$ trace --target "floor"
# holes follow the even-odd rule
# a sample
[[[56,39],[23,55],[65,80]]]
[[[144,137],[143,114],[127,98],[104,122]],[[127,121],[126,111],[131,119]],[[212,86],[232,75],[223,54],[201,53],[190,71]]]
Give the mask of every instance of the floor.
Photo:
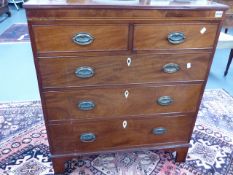
[[[20,42],[12,44],[0,44],[0,95],[0,102],[19,101],[25,101],[36,100],[40,99],[37,81],[33,60],[32,52],[30,43],[18,43]],[[0,34],[4,32],[8,27],[15,23],[26,23],[26,18],[24,9],[19,9],[19,11],[12,5],[10,5],[10,10],[13,16],[9,18],[0,23]],[[4,19],[5,16],[1,16],[0,21]]]
[[[0,44],[0,102],[23,101],[38,100],[40,99],[37,81],[35,71],[30,43],[15,43],[13,44]],[[228,49],[217,49],[215,54],[213,63],[211,69],[206,88],[211,89],[222,88],[229,92],[233,96],[233,64],[226,78],[223,75],[227,61],[230,50]],[[0,16],[0,34],[13,24],[16,23],[26,23],[25,11],[21,8],[18,12],[14,6],[10,5],[10,9],[12,13],[12,17],[5,19],[7,20],[2,21],[5,16]],[[233,33],[233,29],[228,32]]]

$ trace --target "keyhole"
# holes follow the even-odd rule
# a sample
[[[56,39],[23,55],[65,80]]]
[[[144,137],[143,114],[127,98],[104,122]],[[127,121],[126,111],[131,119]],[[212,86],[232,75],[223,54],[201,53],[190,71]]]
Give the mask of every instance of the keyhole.
[[[128,68],[130,66],[132,61],[130,57],[128,59],[127,57],[127,62]]]
[[[127,99],[129,95],[129,91],[127,89],[124,93],[125,98]]]
[[[191,63],[187,63],[187,69],[189,69],[193,66],[192,65]]]
[[[123,128],[125,129],[127,126],[127,121],[125,121],[127,120],[123,121]]]

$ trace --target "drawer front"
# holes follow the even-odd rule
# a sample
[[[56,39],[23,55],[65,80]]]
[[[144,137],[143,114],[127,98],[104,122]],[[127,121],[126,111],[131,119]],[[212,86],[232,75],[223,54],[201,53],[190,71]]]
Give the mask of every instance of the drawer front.
[[[196,106],[199,99],[200,90],[202,86],[199,84],[194,84],[192,85],[162,86],[158,87],[154,86],[127,88],[106,88],[78,90],[70,90],[57,92],[55,91],[48,92],[44,92],[44,96],[46,101],[47,116],[49,120],[65,120],[72,119],[111,118],[116,117],[136,115],[152,115],[156,113],[183,112],[192,112],[196,111]]]
[[[126,119],[115,119],[100,121],[95,121],[82,123],[74,122],[67,124],[49,125],[49,131],[53,150],[53,154],[96,151],[107,150],[113,148],[119,149],[124,148],[129,148],[135,146],[147,146],[154,145],[165,144],[169,145],[175,142],[180,142],[187,143],[195,121],[195,116],[159,116],[155,117],[148,118]]]
[[[207,24],[169,24],[147,25],[135,25],[134,42],[134,50],[145,50],[168,49],[184,49],[195,48],[193,49],[200,48],[211,48],[213,47],[218,26],[217,24]]]
[[[39,63],[43,88],[56,87],[82,86],[93,85],[108,85],[123,84],[146,83],[154,83],[177,82],[183,81],[204,80],[206,75],[209,63],[210,55],[209,53],[204,53],[200,54],[175,54],[141,55],[110,56],[94,57],[64,58],[57,58],[39,59]]]
[[[33,30],[35,37],[36,46],[38,52],[70,52],[93,51],[99,51],[120,50],[128,50],[128,25],[107,25],[103,26],[99,25],[83,25],[63,26],[55,25],[53,26],[33,26]]]

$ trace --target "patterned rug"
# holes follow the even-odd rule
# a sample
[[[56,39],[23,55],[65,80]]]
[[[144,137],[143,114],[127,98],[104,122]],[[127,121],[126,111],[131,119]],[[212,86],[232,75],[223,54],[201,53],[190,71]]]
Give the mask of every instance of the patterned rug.
[[[186,163],[174,163],[174,153],[153,150],[147,151],[137,151],[133,152],[105,154],[78,157],[66,163],[66,174],[79,175],[233,175],[233,98],[223,90],[208,90],[205,91],[198,117],[192,137],[191,144],[186,161]],[[53,171],[51,161],[48,157],[49,153],[48,144],[45,130],[40,102],[34,101],[35,102],[12,103],[0,104],[0,175],[53,175]]]
[[[11,26],[5,31],[0,35],[0,43],[17,42],[29,42],[30,40],[29,35],[28,28],[27,24],[14,24]]]

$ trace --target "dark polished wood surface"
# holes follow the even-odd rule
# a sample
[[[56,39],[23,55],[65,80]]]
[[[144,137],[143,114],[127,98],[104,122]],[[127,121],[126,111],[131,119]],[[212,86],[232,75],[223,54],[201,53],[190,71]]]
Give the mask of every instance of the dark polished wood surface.
[[[44,114],[54,169],[56,173],[62,173],[64,169],[64,162],[78,155],[84,154],[144,149],[162,149],[178,152],[177,161],[185,161],[193,128],[213,57],[222,23],[227,7],[210,1],[193,1],[187,2],[147,0],[132,1],[106,0],[31,0],[25,4],[33,50]],[[84,45],[75,44],[72,39],[80,33],[87,33],[93,35],[94,39],[91,43]],[[81,79],[75,75],[75,71],[82,66],[92,67],[95,73],[93,77]],[[168,34],[182,32],[185,37],[184,43],[172,44],[168,41]],[[96,141],[89,143],[80,143],[80,135],[87,132],[92,132],[96,134]],[[91,111],[80,110],[78,103],[88,100],[94,102],[95,106]],[[174,70],[174,63],[179,65],[179,71],[172,73],[166,73],[162,72],[164,65],[173,63],[168,70]],[[169,102],[169,96],[173,100],[171,104],[164,106],[157,104],[157,98],[164,96],[165,102]],[[159,127],[166,128],[166,133],[159,135],[152,134],[152,130]],[[127,122],[127,127],[123,127],[123,122]],[[180,39],[175,36],[174,40]],[[129,65],[127,59],[131,60]]]
[[[35,36],[36,44],[38,52],[67,52],[96,51],[113,51],[128,50],[128,25],[93,25],[91,26],[80,25],[52,26],[33,26]],[[214,43],[214,37],[217,30],[218,25],[216,24],[211,25],[207,23],[198,24],[188,23],[178,23],[174,24],[164,23],[154,25],[134,25],[134,50],[145,50],[168,49],[197,48],[212,48]],[[92,44],[86,47],[75,44],[72,39],[76,34],[84,31],[90,34],[95,38]],[[172,44],[167,41],[167,37],[169,32],[175,32],[177,31],[183,32],[186,38],[184,43],[177,45]],[[200,32],[204,26],[206,28],[206,32],[202,34]]]
[[[81,119],[110,118],[114,118],[123,116],[140,115],[150,115],[158,113],[191,112],[195,112],[197,103],[199,99],[199,93],[202,86],[198,84],[194,85],[187,85],[165,86],[154,87],[154,86],[131,88],[120,88],[102,89],[98,88],[85,90],[71,90],[63,92],[58,92],[54,91],[50,92],[45,92],[44,95],[46,102],[46,108],[49,120],[58,120]],[[83,111],[78,108],[78,103],[81,101],[85,101],[87,100],[93,101],[96,105],[95,108],[89,111]],[[172,104],[166,106],[162,106],[157,103],[158,98],[162,96],[170,96],[173,100]],[[125,98],[124,94],[127,89],[129,93],[128,98]]]
[[[167,25],[165,22],[161,24],[151,25],[135,25],[134,34],[134,49],[137,50],[141,50],[172,49],[195,48],[212,48],[214,44],[215,35],[218,27],[217,23],[212,25],[205,23],[199,24],[185,23],[181,23],[171,24],[167,23]],[[178,32],[177,31],[184,33],[185,37],[185,41],[183,43],[175,45],[168,42],[167,39],[168,33],[174,32]],[[200,31],[201,31],[204,26],[206,28],[206,32],[202,34]]]
[[[126,55],[90,57],[86,56],[63,58],[45,58],[39,59],[39,65],[41,72],[42,83],[43,89],[88,86],[116,85],[146,83],[162,83],[175,82],[198,81],[204,81],[210,58],[210,53],[193,53],[191,54],[140,54]],[[93,76],[85,79],[77,77],[75,74],[76,69],[83,66],[87,66],[92,68],[95,72]],[[174,63],[180,66],[180,70],[174,73],[167,73],[163,71],[163,67],[170,63]],[[129,66],[127,62],[129,58],[131,62]],[[191,67],[186,67],[190,64]]]
[[[109,22],[114,23],[113,19],[121,19],[120,23],[124,23],[124,21],[131,20],[133,19],[137,21],[144,20],[143,23],[149,20],[157,20],[161,18],[165,18],[178,19],[183,21],[192,18],[192,20],[196,20],[200,21],[205,20],[221,20],[221,18],[215,18],[215,10],[206,10],[202,11],[195,9],[183,9],[182,11],[178,10],[169,10],[163,9],[165,10],[142,9],[135,9],[129,10],[124,8],[118,9],[111,9],[107,8],[95,10],[91,8],[89,9],[84,9],[76,8],[78,9],[73,8],[69,9],[69,13],[68,14],[64,8],[53,9],[55,8],[49,8],[49,10],[44,9],[33,9],[29,8],[27,11],[29,21],[36,21],[37,23],[43,20],[42,24],[46,24],[45,18],[55,22],[59,19],[64,19],[68,20],[67,22],[72,22],[71,19],[84,19],[78,23],[92,22],[105,23]],[[105,19],[105,21],[101,21],[101,19]],[[51,25],[51,22],[46,22]],[[41,14],[41,10],[44,12]],[[56,21],[54,17],[54,16],[56,16]],[[65,22],[66,21],[59,21],[60,22]]]
[[[69,26],[54,25],[50,26],[33,26],[34,31],[37,48],[38,52],[53,52],[82,51],[99,51],[128,50],[128,25],[73,25]],[[78,33],[84,31],[92,35],[94,39],[93,43],[87,47],[76,44],[71,39]]]
[[[110,148],[116,149],[117,147],[122,148],[128,148],[132,146],[136,146],[140,145],[149,146],[153,145],[154,146],[167,143],[169,145],[175,144],[175,142],[188,142],[189,134],[192,130],[192,124],[196,118],[192,115],[188,116],[184,115],[185,116],[158,116],[147,118],[127,119],[107,119],[103,121],[87,122],[72,122],[65,124],[50,125],[49,128],[52,138],[54,138],[52,142],[55,153],[61,154],[96,151],[105,150],[112,149]],[[88,143],[80,141],[80,135],[83,133],[94,133],[96,136],[96,140]],[[153,134],[153,129],[162,127],[166,129],[166,131],[164,134],[158,135]],[[127,122],[127,127],[123,128],[122,124],[126,120]]]

